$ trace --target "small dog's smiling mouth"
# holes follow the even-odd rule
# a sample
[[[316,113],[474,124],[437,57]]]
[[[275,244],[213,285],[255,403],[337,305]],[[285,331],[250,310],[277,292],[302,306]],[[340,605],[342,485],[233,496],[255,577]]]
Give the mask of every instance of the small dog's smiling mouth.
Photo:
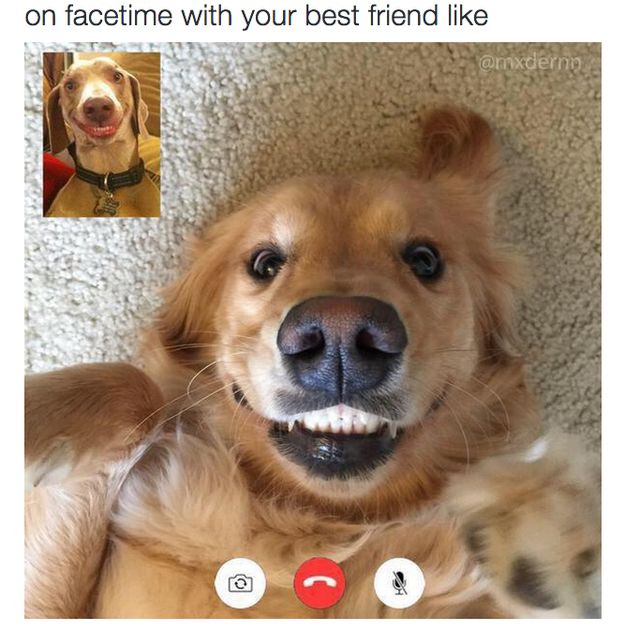
[[[92,138],[109,138],[115,136],[122,122],[121,118],[113,117],[105,124],[99,124],[84,122],[73,116],[72,119],[77,126],[87,135]]]

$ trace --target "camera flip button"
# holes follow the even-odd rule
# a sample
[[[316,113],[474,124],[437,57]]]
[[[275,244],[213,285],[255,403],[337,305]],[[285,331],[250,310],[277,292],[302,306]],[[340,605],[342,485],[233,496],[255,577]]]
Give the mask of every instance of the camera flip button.
[[[224,563],[217,572],[215,579],[215,589],[220,599],[231,608],[242,609],[251,607],[258,603],[263,596],[266,589],[266,577],[261,567],[255,561],[245,558],[235,558]]]

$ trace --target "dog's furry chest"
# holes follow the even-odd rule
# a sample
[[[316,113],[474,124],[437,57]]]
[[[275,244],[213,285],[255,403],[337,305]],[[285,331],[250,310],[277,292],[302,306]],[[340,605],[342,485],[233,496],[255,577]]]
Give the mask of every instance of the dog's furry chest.
[[[157,616],[228,616],[227,608],[218,600],[213,590],[214,575],[221,564],[234,557],[248,557],[261,564],[268,578],[268,595],[279,595],[280,611],[273,612],[271,616],[280,616],[285,603],[291,605],[295,616],[303,606],[290,598],[292,577],[298,565],[312,555],[337,553],[343,541],[348,545],[353,538],[352,532],[330,538],[330,528],[323,536],[315,527],[317,521],[296,512],[258,504],[248,490],[232,452],[209,432],[201,436],[181,433],[166,435],[152,448],[127,479],[117,502],[112,521],[112,544],[100,587],[96,614],[100,616],[132,616],[137,603],[141,605],[143,617],[148,607]],[[265,609],[273,599],[264,598]],[[165,596],[163,586],[168,586]]]
[[[73,176],[61,190],[56,197],[48,213],[48,217],[96,217],[94,210],[103,194],[96,187]],[[119,189],[113,194],[118,205],[116,217],[158,217],[160,212],[160,194],[158,188],[148,177],[144,177],[142,181],[136,185]]]
[[[233,614],[216,596],[213,587],[215,573],[223,562],[236,557],[247,557],[259,563],[267,576],[267,594],[250,614],[263,617],[316,616],[297,601],[292,590],[293,576],[299,565],[310,557],[325,556],[340,562],[350,576],[352,593],[345,605],[356,599],[359,616],[378,616],[379,604],[373,594],[372,576],[379,563],[392,556],[421,556],[427,566],[426,551],[439,545],[450,551],[455,540],[454,531],[430,515],[392,523],[374,524],[354,523],[322,518],[317,512],[256,499],[249,491],[232,451],[211,435],[199,436],[174,432],[162,438],[129,476],[120,495],[112,521],[112,543],[100,584],[95,612],[96,616],[112,616],[227,617]],[[475,581],[459,571],[467,561],[459,551],[457,560],[450,558],[448,569],[436,571],[447,590],[455,585],[462,591],[480,591]],[[424,617],[430,608],[427,598],[422,606]]]

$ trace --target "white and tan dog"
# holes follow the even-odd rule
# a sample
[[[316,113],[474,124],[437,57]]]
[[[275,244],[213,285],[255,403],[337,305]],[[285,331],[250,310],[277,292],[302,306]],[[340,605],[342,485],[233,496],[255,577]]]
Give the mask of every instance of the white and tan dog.
[[[56,154],[68,148],[76,164],[77,172],[57,195],[47,216],[60,217],[82,217],[105,216],[130,217],[151,217],[160,215],[160,192],[154,177],[145,170],[139,155],[138,140],[149,136],[145,123],[149,111],[141,96],[139,80],[106,56],[89,60],[77,60],[66,72],[60,84],[51,91],[46,106],[52,153]],[[70,126],[74,140],[71,144],[66,125]]]

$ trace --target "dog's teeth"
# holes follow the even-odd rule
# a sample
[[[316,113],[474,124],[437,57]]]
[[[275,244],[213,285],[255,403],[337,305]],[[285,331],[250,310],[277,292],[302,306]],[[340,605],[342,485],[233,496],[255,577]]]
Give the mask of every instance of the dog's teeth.
[[[369,433],[373,433],[377,431],[380,424],[380,420],[377,416],[368,414],[365,416],[366,432]]]
[[[330,408],[308,412],[298,420],[287,420],[287,426],[289,433],[294,427],[295,423],[299,423],[309,431],[349,435],[354,434],[371,434],[377,432],[383,424],[388,424],[391,437],[396,438],[398,428],[397,422],[382,419],[376,415],[355,409],[342,404]]]
[[[341,431],[345,434],[351,434],[353,426],[352,420],[352,416],[345,412],[345,416],[341,417]]]
[[[338,433],[341,431],[342,426],[342,422],[341,418],[337,416],[338,417],[333,417],[330,421],[331,432]]]
[[[366,421],[362,415],[357,415],[359,416],[354,416],[353,421],[352,427],[354,433],[359,434],[365,434],[367,430]]]
[[[345,418],[341,418],[341,432],[346,435],[351,434],[352,430],[352,421],[351,416],[346,416]]]
[[[318,427],[321,432],[329,432],[331,427],[330,422],[330,421],[327,416],[323,416],[319,421],[318,423]]]
[[[351,432],[355,434],[357,434],[361,432],[361,426],[363,425],[361,422],[361,418],[360,414],[354,413],[351,418]]]

